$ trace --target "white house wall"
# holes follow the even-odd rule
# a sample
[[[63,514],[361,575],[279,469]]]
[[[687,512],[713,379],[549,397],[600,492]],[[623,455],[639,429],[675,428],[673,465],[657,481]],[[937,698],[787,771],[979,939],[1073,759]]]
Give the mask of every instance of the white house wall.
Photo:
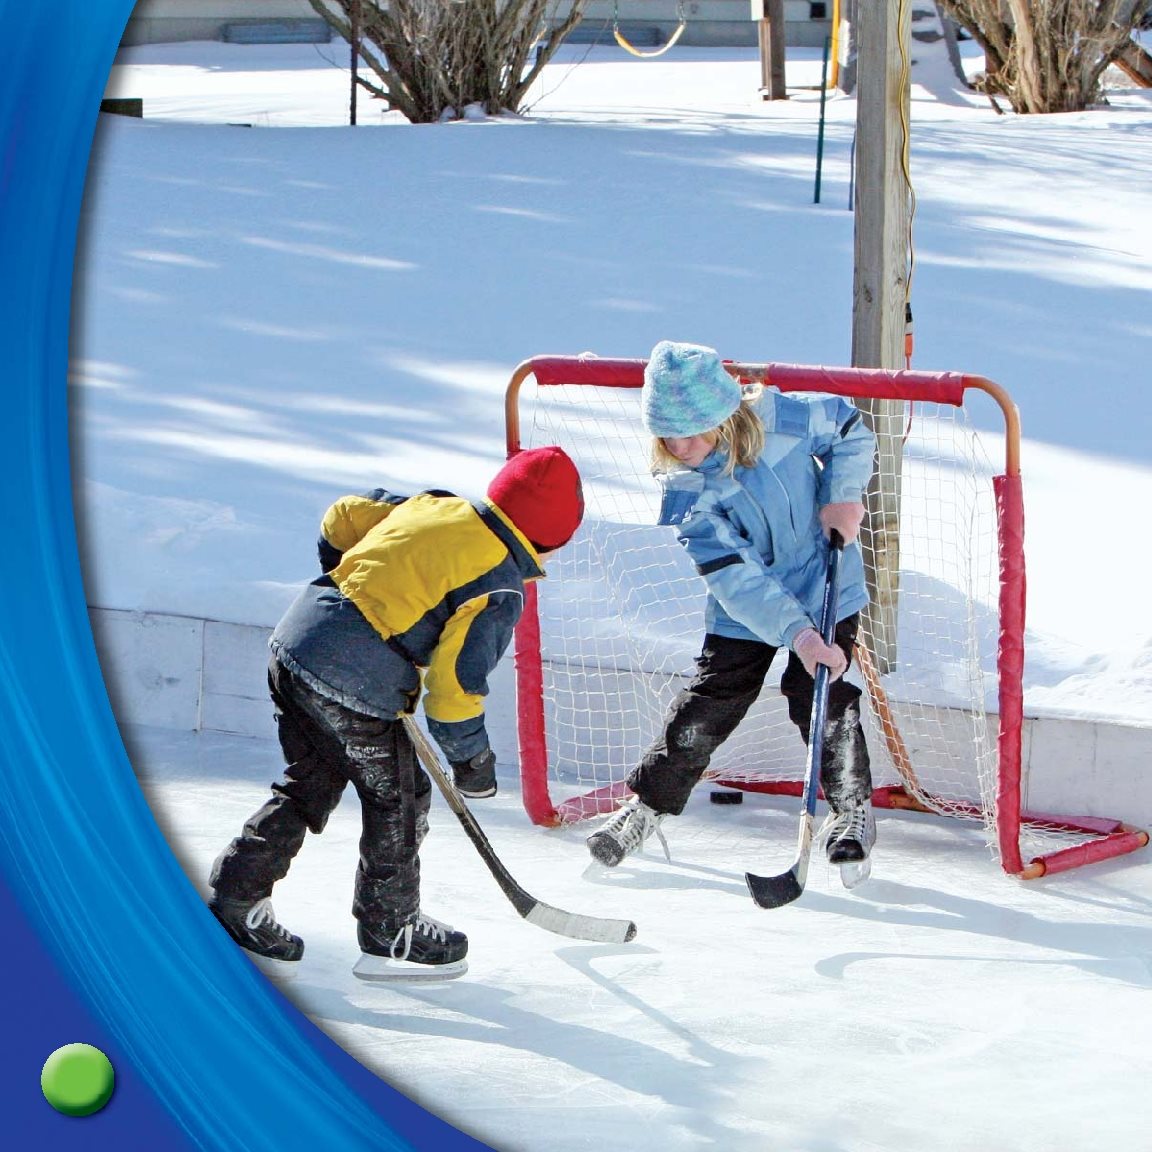
[[[136,5],[122,40],[125,45],[179,41],[224,39],[223,26],[235,21],[316,19],[316,14],[307,0],[142,0]],[[758,38],[750,0],[685,0],[681,7],[688,24],[677,43],[687,46],[756,46]],[[606,25],[609,29],[616,11],[625,34],[635,30],[658,29],[665,39],[678,27],[681,6],[673,0],[589,0],[584,15],[585,30]],[[786,39],[790,45],[820,46],[829,32],[832,3],[807,0],[784,0]],[[558,16],[566,13],[570,5],[562,0],[555,8]]]

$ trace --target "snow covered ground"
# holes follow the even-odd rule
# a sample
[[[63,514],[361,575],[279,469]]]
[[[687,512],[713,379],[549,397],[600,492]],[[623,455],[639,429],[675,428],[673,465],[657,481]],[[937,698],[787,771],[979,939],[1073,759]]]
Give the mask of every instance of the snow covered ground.
[[[361,106],[360,127],[347,128],[347,78],[339,48],[193,44],[129,50],[111,76],[108,94],[143,96],[145,120],[102,118],[89,181],[78,266],[72,384],[77,507],[89,604],[270,626],[313,570],[316,520],[332,496],[373,486],[481,488],[503,457],[501,393],[516,362],[543,351],[642,357],[662,337],[710,343],[732,358],[809,363],[849,362],[853,225],[848,200],[855,102],[830,96],[820,205],[813,202],[820,60],[810,50],[789,53],[787,102],[761,102],[753,51],[679,49],[653,62],[571,47],[549,69],[527,119],[411,127]],[[582,829],[539,830],[524,819],[512,763],[501,763],[502,794],[474,807],[497,849],[527,889],[551,904],[637,920],[637,941],[612,948],[554,938],[518,920],[442,803],[423,853],[426,908],[470,933],[471,973],[445,987],[369,989],[349,974],[356,952],[350,902],[359,821],[347,800],[321,839],[311,838],[274,900],[281,917],[308,945],[286,994],[355,1057],[428,1109],[501,1152],[573,1152],[594,1147],[739,1152],[916,1152],[925,1149],[1075,1152],[1144,1143],[1149,1126],[1152,876],[1139,856],[1024,885],[1002,876],[975,830],[917,816],[881,814],[874,880],[850,896],[817,862],[802,901],[772,913],[751,905],[742,872],[786,867],[795,840],[796,804],[749,797],[740,808],[713,808],[703,789],[669,830],[671,864],[654,851],[608,875],[588,870]],[[1148,409],[1152,97],[1117,87],[1105,109],[1044,119],[997,116],[986,101],[958,90],[935,49],[914,70],[912,171],[916,185],[915,366],[976,372],[1004,383],[1023,410],[1029,573],[1028,708],[1147,724],[1152,718],[1152,642],[1138,541],[1152,494]],[[279,773],[278,751],[266,740],[136,728],[124,737],[153,809],[194,885]]]
[[[528,118],[414,127],[362,106],[358,128],[347,127],[347,75],[335,46],[182,44],[124,51],[108,92],[144,97],[145,119],[101,118],[81,238],[71,395],[80,464],[77,497],[89,603],[271,626],[311,571],[316,519],[333,494],[377,484],[479,491],[503,458],[502,391],[516,363],[540,352],[643,356],[663,337],[708,343],[733,359],[847,365],[851,343],[852,215],[848,208],[856,101],[834,92],[828,102],[820,204],[813,204],[820,62],[811,49],[789,55],[789,100],[762,102],[754,51],[685,49],[645,62],[611,49],[569,49],[547,71]],[[985,99],[958,90],[938,45],[913,68],[914,367],[980,373],[1006,386],[1022,413],[1029,588],[1026,705],[1032,714],[1081,715],[1146,726],[1152,719],[1152,628],[1142,607],[1143,565],[1128,547],[1134,510],[1152,506],[1152,457],[1146,433],[1149,324],[1149,92],[1117,87],[1107,107],[1074,116],[998,117]]]

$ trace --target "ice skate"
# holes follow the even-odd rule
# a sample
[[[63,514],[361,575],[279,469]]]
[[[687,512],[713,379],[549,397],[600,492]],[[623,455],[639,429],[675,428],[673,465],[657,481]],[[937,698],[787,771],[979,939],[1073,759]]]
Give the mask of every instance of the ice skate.
[[[492,797],[497,794],[496,759],[493,753],[489,750],[474,757],[469,761],[452,764],[454,786],[461,796],[471,799],[479,799]]]
[[[395,934],[388,932],[379,934],[363,924],[358,925],[358,936],[362,954],[353,969],[353,974],[360,979],[371,982],[408,981],[440,981],[460,977],[467,971],[468,940],[465,934],[420,912],[413,922],[400,928]]]
[[[213,896],[209,902],[208,907],[236,943],[249,952],[264,959],[280,961],[298,961],[303,955],[304,945],[302,940],[285,929],[277,920],[269,897],[255,902]]]
[[[636,798],[618,810],[595,832],[586,839],[591,854],[596,861],[607,867],[615,867],[628,855],[639,850],[654,832],[664,849],[665,855],[669,855],[666,840],[658,828],[666,815],[655,811]]]
[[[858,804],[843,813],[830,811],[818,835],[825,845],[829,862],[839,866],[842,882],[846,888],[852,889],[869,877],[871,869],[870,853],[875,842],[876,831],[873,812],[870,803]]]

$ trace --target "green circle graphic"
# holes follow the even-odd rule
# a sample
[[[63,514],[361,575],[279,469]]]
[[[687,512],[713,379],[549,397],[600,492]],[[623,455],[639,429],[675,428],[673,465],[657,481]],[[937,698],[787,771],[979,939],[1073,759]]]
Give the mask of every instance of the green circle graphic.
[[[103,1052],[88,1044],[74,1043],[63,1046],[52,1053],[44,1065],[41,1075],[42,1091],[49,1104],[59,1112],[71,1116],[87,1116],[100,1110],[107,1104],[114,1091],[115,1076],[111,1063]]]

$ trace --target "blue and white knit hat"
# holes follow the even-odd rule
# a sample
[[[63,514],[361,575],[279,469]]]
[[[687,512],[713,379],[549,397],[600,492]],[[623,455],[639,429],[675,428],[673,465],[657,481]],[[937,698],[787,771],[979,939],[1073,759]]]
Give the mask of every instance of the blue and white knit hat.
[[[716,351],[707,347],[661,340],[653,349],[645,369],[641,400],[642,420],[647,431],[655,437],[690,437],[717,428],[739,408],[742,395],[740,384],[725,369]]]

